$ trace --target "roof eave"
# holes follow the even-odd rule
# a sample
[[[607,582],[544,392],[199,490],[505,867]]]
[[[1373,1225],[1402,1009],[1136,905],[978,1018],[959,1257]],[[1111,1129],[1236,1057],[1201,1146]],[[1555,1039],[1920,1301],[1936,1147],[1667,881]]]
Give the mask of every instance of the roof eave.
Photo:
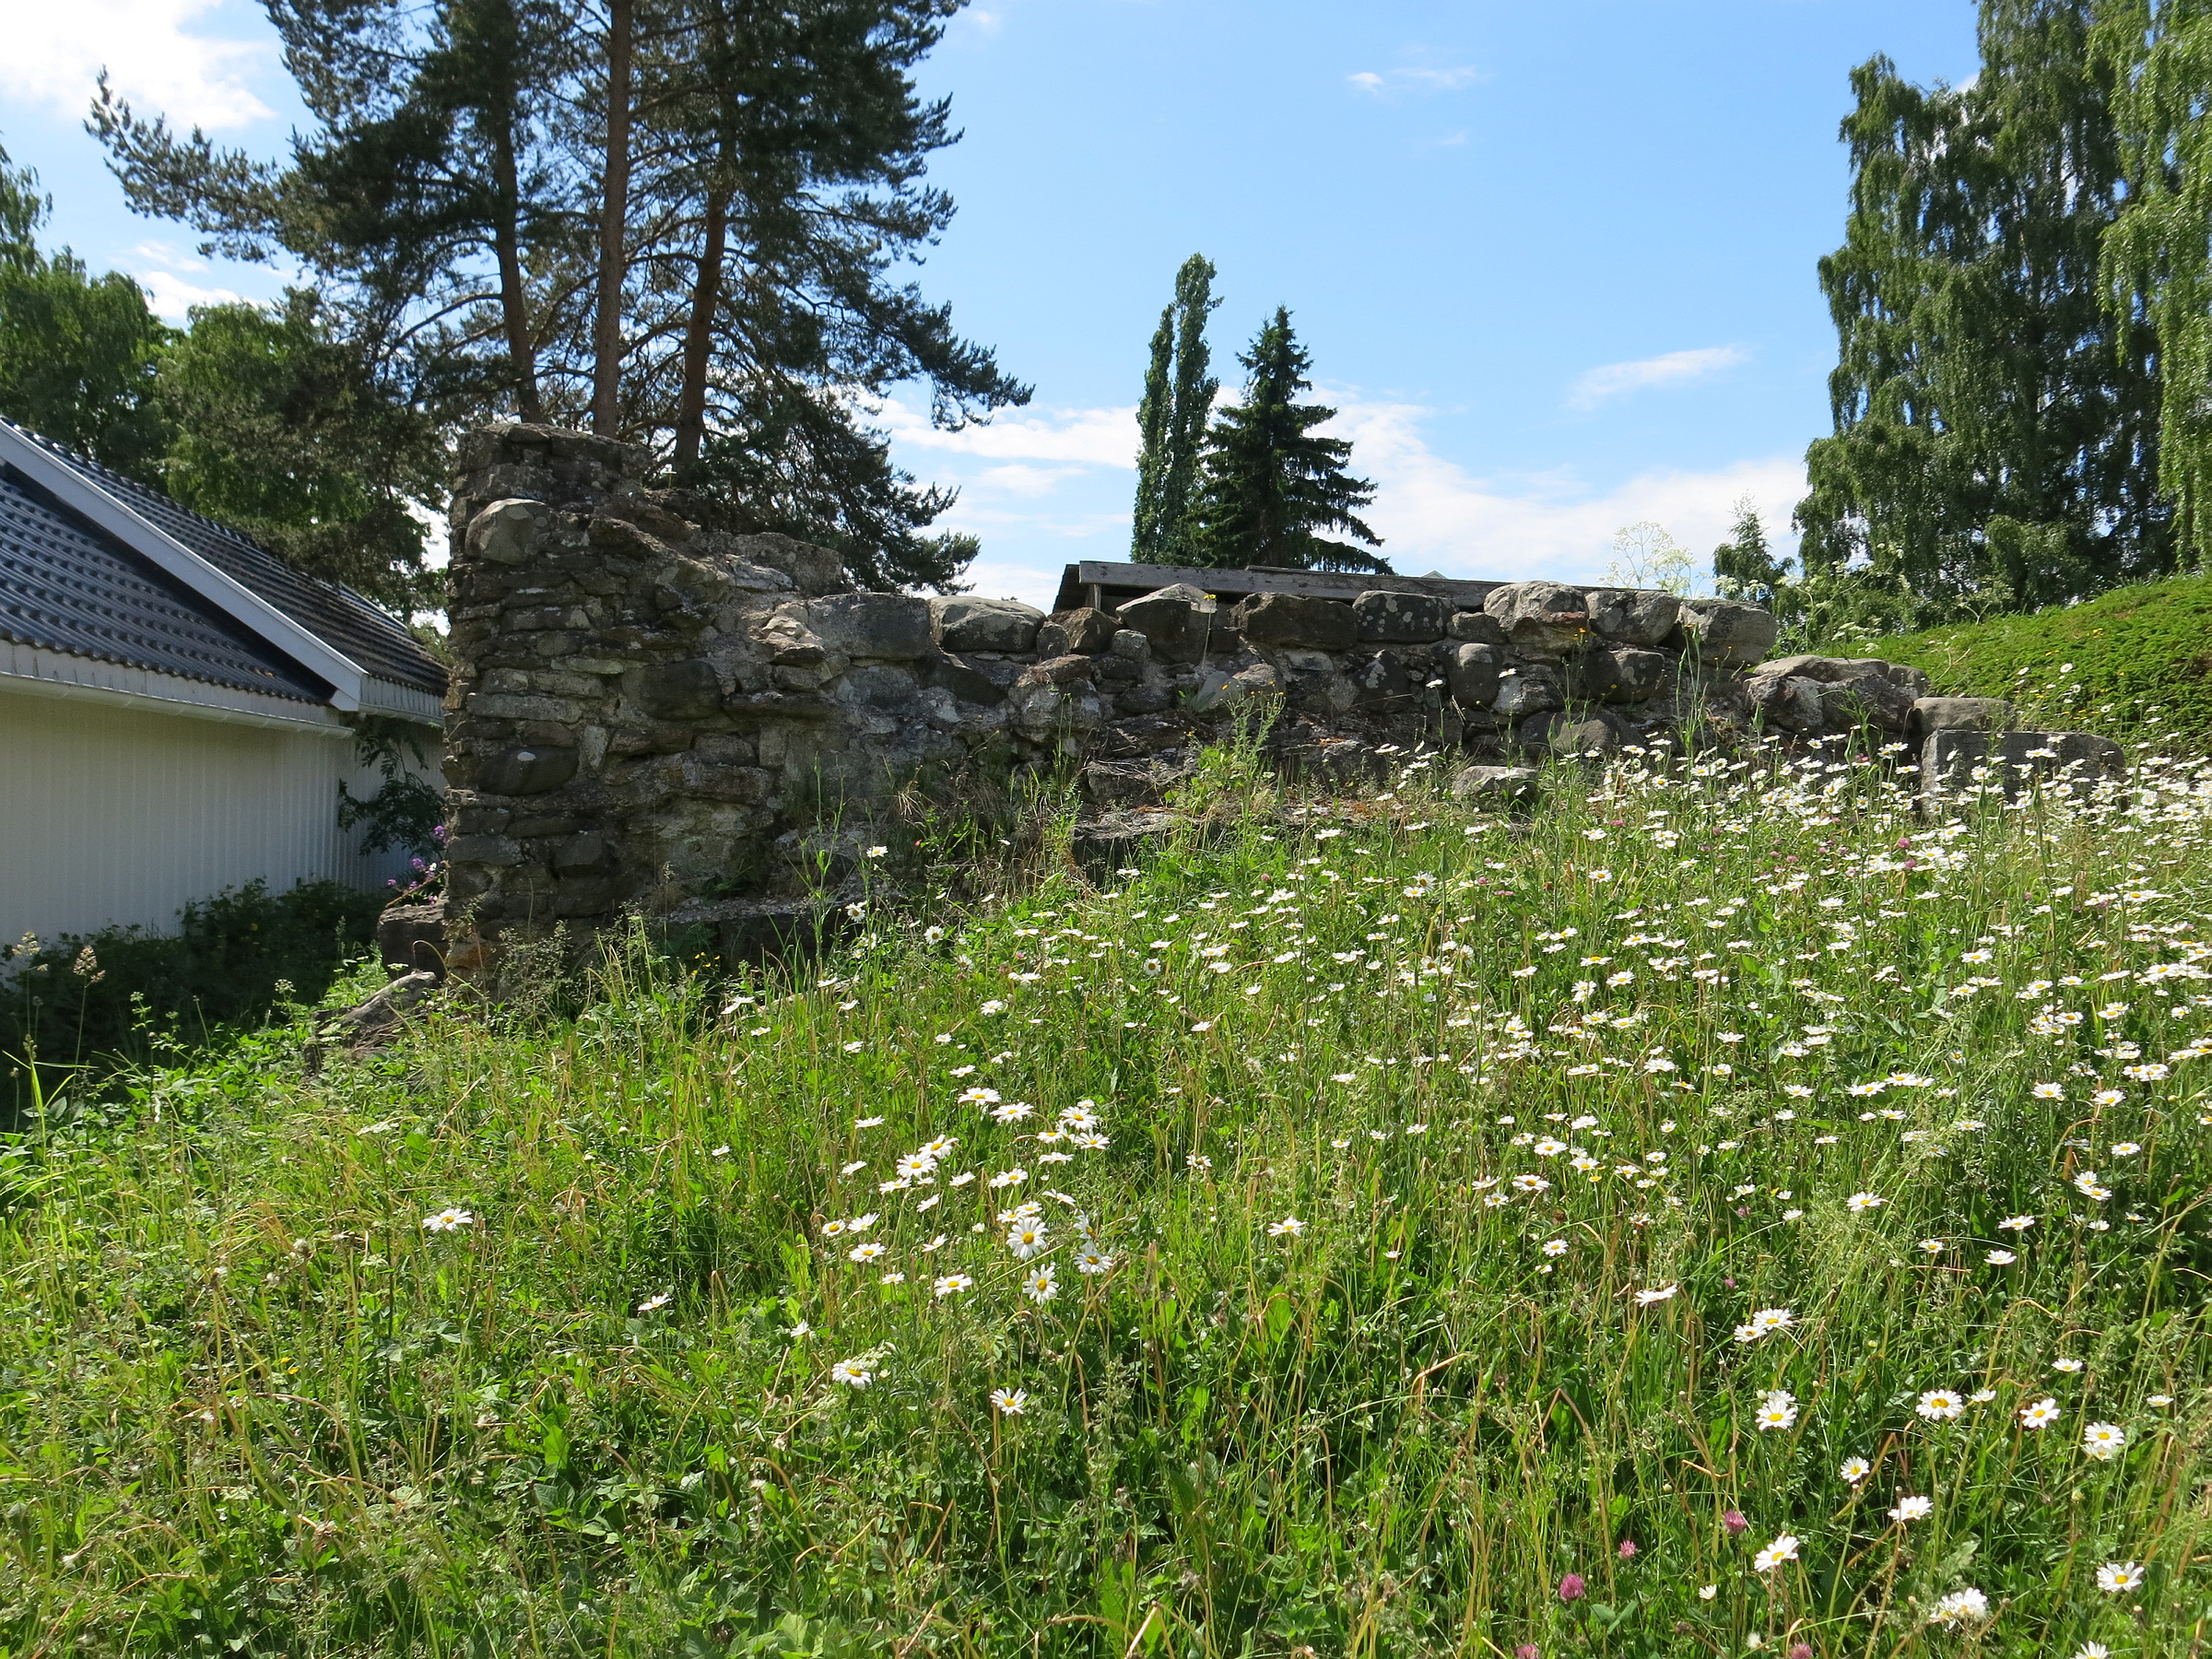
[[[44,488],[57,500],[145,558],[176,581],[331,686],[329,704],[343,713],[360,711],[369,676],[359,665],[147,519],[133,508],[68,465],[6,420],[0,420],[0,458]]]

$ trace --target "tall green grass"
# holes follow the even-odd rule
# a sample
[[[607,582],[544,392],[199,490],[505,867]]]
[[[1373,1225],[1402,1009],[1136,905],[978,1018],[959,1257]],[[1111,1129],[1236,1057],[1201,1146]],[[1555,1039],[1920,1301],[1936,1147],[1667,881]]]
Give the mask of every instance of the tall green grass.
[[[1024,893],[971,910],[874,901],[852,944],[794,978],[711,984],[618,949],[580,1018],[528,1026],[453,1008],[383,1054],[305,1076],[285,1029],[194,1067],[149,1074],[113,1115],[69,1110],[6,1150],[0,1310],[0,1642],[9,1653],[1270,1655],[1840,1653],[2194,1654],[2205,1626],[2206,1148],[2206,775],[2153,766],[2126,795],[1972,800],[1925,821],[1862,756],[1793,764],[1634,756],[1606,775],[1561,770],[1532,817],[1482,817],[1448,800],[1426,761],[1357,802],[1288,798],[1228,756],[1207,780],[1226,837],[1190,836],[1101,888],[1062,863]],[[900,1186],[896,1160],[942,1138],[935,1163]],[[2110,1459],[2084,1448],[2091,1424],[2124,1437]],[[1017,1259],[1028,1202],[1045,1248]]]

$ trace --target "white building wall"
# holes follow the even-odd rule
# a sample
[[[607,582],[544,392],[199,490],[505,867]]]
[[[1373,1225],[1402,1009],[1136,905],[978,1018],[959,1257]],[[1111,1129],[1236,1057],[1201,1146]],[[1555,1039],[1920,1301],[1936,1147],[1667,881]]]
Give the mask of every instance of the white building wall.
[[[405,853],[362,854],[359,830],[341,833],[335,821],[341,777],[359,794],[372,793],[379,780],[357,767],[351,734],[339,726],[287,726],[197,716],[147,699],[88,700],[0,676],[0,947],[32,931],[42,939],[130,923],[171,932],[182,905],[259,877],[277,893],[306,878],[327,877],[377,888],[408,865]]]

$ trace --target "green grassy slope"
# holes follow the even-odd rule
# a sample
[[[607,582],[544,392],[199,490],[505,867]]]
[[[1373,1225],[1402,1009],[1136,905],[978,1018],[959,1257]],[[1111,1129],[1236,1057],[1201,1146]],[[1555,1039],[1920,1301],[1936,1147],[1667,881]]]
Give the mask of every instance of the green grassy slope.
[[[2138,740],[2163,733],[2198,751],[2212,746],[2212,576],[2183,577],[2117,591],[2078,606],[1828,648],[1839,654],[1873,655],[1919,665],[1946,692],[2014,698],[2035,723]]]
[[[1250,776],[1218,778],[1245,815],[1101,890],[1067,867],[973,914],[869,912],[862,937],[790,982],[727,988],[626,969],[571,1022],[441,1018],[384,1055],[304,1071],[293,1031],[144,1082],[128,1111],[0,1147],[0,1653],[1303,1659],[1540,1655],[2052,1656],[2194,1653],[2206,1619],[2212,1175],[2209,771],[2140,779],[2126,800],[1926,820],[1874,769],[1815,758],[1791,771],[1716,761],[1557,776],[1554,804],[1523,823],[1473,815],[1412,765],[1382,797],[1290,816]]]

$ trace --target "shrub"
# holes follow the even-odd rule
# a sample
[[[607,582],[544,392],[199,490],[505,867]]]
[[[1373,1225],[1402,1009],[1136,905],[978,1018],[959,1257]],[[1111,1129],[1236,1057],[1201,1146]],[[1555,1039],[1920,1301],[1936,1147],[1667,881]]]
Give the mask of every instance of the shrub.
[[[305,882],[278,896],[258,880],[183,907],[175,935],[158,935],[137,925],[18,945],[0,989],[0,1053],[6,1056],[9,1092],[19,1109],[30,1080],[21,1063],[33,1053],[47,1088],[78,1069],[96,1076],[149,1058],[159,1044],[200,1041],[263,1021],[284,994],[311,1001],[321,996],[343,965],[370,943],[384,897],[331,881]]]

